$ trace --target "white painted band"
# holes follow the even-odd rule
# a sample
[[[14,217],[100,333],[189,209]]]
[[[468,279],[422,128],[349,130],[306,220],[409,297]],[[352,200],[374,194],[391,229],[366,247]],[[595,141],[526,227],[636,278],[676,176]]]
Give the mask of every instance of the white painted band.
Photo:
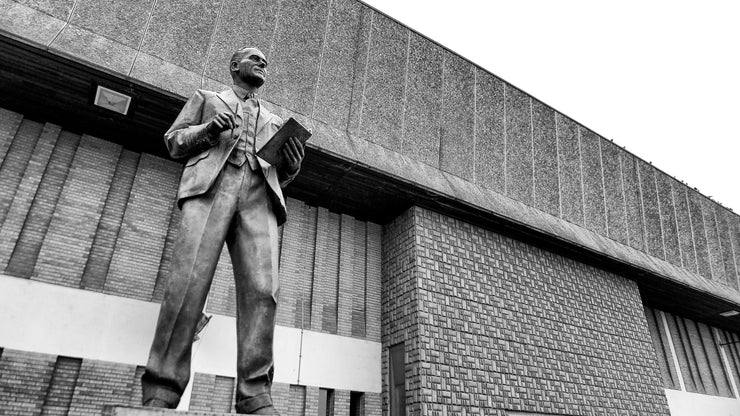
[[[740,400],[735,399],[688,392],[669,389],[665,389],[668,404],[671,416],[740,416]]]
[[[0,347],[41,353],[107,361],[133,365],[145,365],[153,336],[160,304],[0,275]],[[301,344],[301,329],[278,326],[275,332],[274,348],[276,367],[275,382],[375,393],[381,393],[381,343],[304,330]],[[236,364],[236,318],[214,315],[201,337],[192,365],[197,372],[234,377]]]

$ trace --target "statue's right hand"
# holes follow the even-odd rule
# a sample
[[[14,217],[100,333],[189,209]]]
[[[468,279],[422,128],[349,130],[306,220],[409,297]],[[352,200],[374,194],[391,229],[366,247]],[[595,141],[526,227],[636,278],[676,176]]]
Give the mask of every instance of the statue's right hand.
[[[215,115],[213,119],[209,122],[206,128],[208,134],[211,139],[216,139],[222,131],[235,128],[236,122],[233,114],[229,112],[224,111]]]

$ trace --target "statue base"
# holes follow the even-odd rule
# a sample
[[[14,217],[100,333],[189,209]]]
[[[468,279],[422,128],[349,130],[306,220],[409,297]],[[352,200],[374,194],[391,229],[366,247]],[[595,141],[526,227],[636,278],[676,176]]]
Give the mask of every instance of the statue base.
[[[226,415],[233,416],[233,413],[219,413],[196,411],[178,411],[174,410],[124,405],[105,405],[102,412],[102,416],[228,416]]]

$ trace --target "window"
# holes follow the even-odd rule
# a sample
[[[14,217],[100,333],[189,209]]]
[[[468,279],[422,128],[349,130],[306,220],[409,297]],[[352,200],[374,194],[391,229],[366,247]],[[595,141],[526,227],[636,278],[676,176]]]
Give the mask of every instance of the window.
[[[364,394],[360,392],[351,392],[350,397],[350,409],[349,416],[364,416]]]
[[[390,401],[390,416],[405,416],[405,360],[404,356],[405,352],[403,343],[399,343],[389,348],[389,379]]]

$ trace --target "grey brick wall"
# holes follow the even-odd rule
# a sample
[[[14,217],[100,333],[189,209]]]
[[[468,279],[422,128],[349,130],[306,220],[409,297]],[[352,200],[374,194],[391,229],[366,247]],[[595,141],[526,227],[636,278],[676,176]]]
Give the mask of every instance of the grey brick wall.
[[[140,379],[144,367],[102,361],[40,354],[16,350],[0,349],[0,414],[10,416],[52,416],[57,415],[100,416],[103,405],[115,403],[141,405],[141,392]],[[201,373],[195,373],[189,409],[195,411],[234,413],[235,382],[234,378]],[[273,388],[273,398],[276,408],[281,414],[293,416],[314,415],[318,412],[319,387],[274,383]],[[334,390],[334,416],[345,416],[349,414],[349,399],[352,392],[345,390]],[[365,393],[365,416],[380,416],[380,406],[379,395]]]
[[[383,287],[383,330],[384,366],[387,366],[387,347],[403,341],[406,346],[407,407],[411,414],[491,414],[495,410],[505,410],[574,415],[668,415],[661,375],[636,284],[627,279],[422,208],[413,208],[384,228]]]
[[[0,166],[0,268],[5,274],[144,300],[160,301],[163,295],[180,215],[175,200],[181,165],[152,155],[136,153],[106,141],[89,136],[73,134],[53,125],[26,120],[19,114],[4,110],[0,114],[0,130],[5,160]],[[379,341],[380,334],[380,226],[288,198],[289,221],[281,230],[280,264],[282,284],[278,316],[278,324]],[[233,273],[227,249],[223,250],[206,307],[208,312],[235,316]]]
[[[148,155],[136,153],[104,140],[65,131],[61,127],[24,119],[20,114],[0,109],[0,273],[148,301],[162,300],[180,214],[174,200],[181,164]],[[279,324],[377,341],[380,337],[381,226],[289,199],[290,221],[281,229],[281,300],[279,304]],[[10,415],[99,414],[101,403],[113,401],[136,404],[141,402],[140,378],[143,367],[43,355],[5,349],[0,355],[0,413]],[[233,405],[233,380],[219,376],[196,374],[193,408],[221,410]],[[228,252],[224,249],[208,299],[208,312],[234,316],[234,283]],[[301,403],[304,408],[315,412],[318,405],[318,387],[277,385],[277,401]],[[369,415],[380,413],[380,403],[368,400]],[[349,391],[337,396],[348,402]],[[303,392],[297,400],[291,392]]]

